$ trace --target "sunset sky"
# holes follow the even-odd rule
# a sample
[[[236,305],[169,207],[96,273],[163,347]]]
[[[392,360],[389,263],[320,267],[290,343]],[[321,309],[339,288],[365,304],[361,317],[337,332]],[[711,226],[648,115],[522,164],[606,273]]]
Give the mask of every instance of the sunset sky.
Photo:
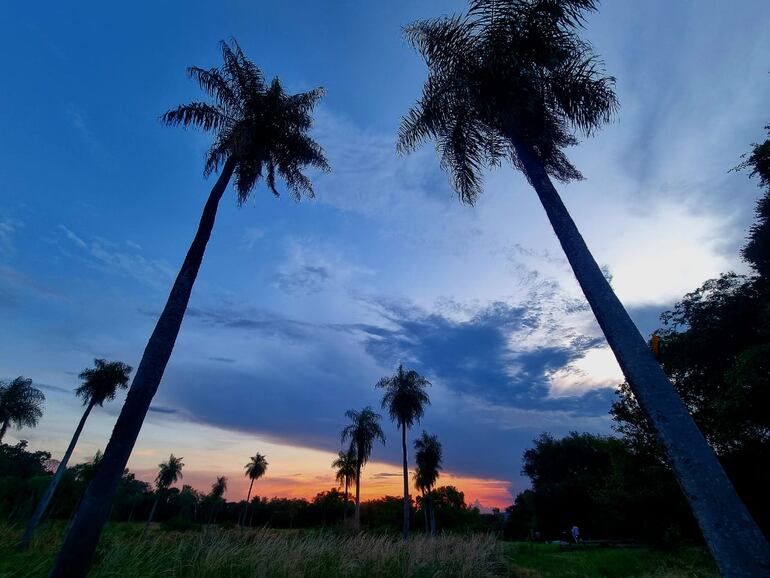
[[[164,128],[157,119],[166,109],[203,96],[185,74],[186,66],[218,66],[218,41],[235,36],[250,59],[295,92],[323,85],[327,94],[317,110],[314,137],[326,150],[333,172],[314,176],[317,198],[296,203],[289,195],[276,199],[260,185],[240,209],[231,190],[227,192],[173,356],[128,466],[149,481],[170,453],[184,457],[184,482],[206,491],[218,475],[229,476],[228,500],[243,499],[247,486],[242,467],[256,451],[268,456],[268,473],[254,488],[259,496],[311,496],[334,485],[332,468],[346,409],[380,405],[375,383],[402,362],[430,379],[432,404],[412,437],[424,429],[440,437],[446,454],[441,482],[459,486],[469,503],[506,507],[528,481],[520,475],[522,453],[539,433],[610,432],[609,407],[621,377],[530,186],[507,166],[488,174],[485,193],[474,208],[460,205],[430,145],[407,158],[395,155],[398,122],[420,93],[426,67],[402,39],[401,28],[412,21],[463,10],[463,1],[287,1],[282,2],[160,3],[9,3],[0,22],[0,50],[5,56],[0,114],[0,379],[30,376],[46,395],[45,415],[36,429],[10,430],[5,441],[23,440],[60,458],[83,410],[73,393],[78,373],[97,357],[137,364],[195,228],[212,180],[201,175],[209,137],[199,131]],[[658,326],[658,315],[686,292],[723,271],[746,269],[737,257],[759,191],[745,174],[728,172],[764,133],[770,99],[770,3],[760,0],[682,2],[614,0],[589,19],[586,35],[615,77],[621,106],[617,121],[568,153],[587,179],[559,188],[586,240],[645,337]],[[388,444],[376,447],[362,485],[363,499],[400,492],[400,447],[396,427],[385,421]],[[75,454],[76,463],[104,448],[123,398],[93,412]]]

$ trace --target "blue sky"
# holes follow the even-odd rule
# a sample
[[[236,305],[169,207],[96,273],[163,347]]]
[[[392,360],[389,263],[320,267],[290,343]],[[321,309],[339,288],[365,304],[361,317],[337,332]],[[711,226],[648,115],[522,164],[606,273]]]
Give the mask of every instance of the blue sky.
[[[158,115],[176,104],[201,97],[184,68],[219,64],[218,41],[234,35],[254,62],[296,92],[323,85],[327,93],[317,112],[314,134],[331,159],[332,173],[316,176],[317,199],[297,203],[287,196],[275,200],[263,187],[240,209],[231,193],[225,197],[182,332],[131,466],[147,473],[168,453],[187,449],[187,470],[200,472],[201,486],[215,472],[236,475],[250,448],[271,448],[277,492],[333,484],[328,467],[347,409],[379,404],[373,384],[402,361],[431,379],[433,404],[422,424],[445,442],[447,472],[466,485],[472,498],[501,503],[526,482],[519,477],[521,453],[540,431],[609,431],[608,409],[619,374],[530,188],[507,167],[488,174],[486,192],[476,207],[459,206],[430,146],[407,158],[395,156],[394,141],[400,117],[418,96],[426,69],[401,38],[401,28],[413,20],[462,10],[463,2],[283,2],[277,3],[94,3],[7,6],[0,27],[0,50],[6,55],[0,108],[0,320],[0,378],[27,375],[47,387],[47,414],[37,429],[10,434],[60,454],[77,420],[76,374],[98,356],[136,365],[193,232],[211,183],[201,177],[207,135],[160,126]],[[559,188],[588,242],[645,335],[656,327],[657,316],[683,294],[724,270],[745,270],[737,256],[759,189],[742,174],[728,173],[766,125],[770,95],[770,5],[763,1],[639,2],[608,2],[589,20],[587,35],[616,79],[621,108],[617,121],[569,152],[587,180]],[[76,457],[84,459],[105,444],[119,404],[113,403],[89,423]],[[377,451],[373,474],[388,478],[398,465],[398,443]],[[300,484],[290,478],[310,471]]]

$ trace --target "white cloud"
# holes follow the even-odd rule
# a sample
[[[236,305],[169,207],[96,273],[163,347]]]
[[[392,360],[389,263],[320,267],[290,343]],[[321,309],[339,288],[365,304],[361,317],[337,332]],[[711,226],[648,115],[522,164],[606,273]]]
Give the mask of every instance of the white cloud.
[[[615,388],[623,381],[622,373],[611,350],[608,346],[604,346],[590,349],[581,357],[558,370],[550,373],[548,377],[550,382],[549,396],[555,398],[580,395],[592,390],[604,388]]]

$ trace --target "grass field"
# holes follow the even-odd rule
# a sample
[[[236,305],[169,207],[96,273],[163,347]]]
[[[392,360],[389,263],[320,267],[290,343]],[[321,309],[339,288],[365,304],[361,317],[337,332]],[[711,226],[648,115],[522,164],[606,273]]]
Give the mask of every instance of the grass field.
[[[397,537],[315,531],[213,529],[205,532],[176,533],[153,531],[142,539],[140,524],[118,524],[109,526],[103,538],[91,577],[182,577],[205,578],[224,577],[364,577],[456,577],[498,576],[521,577],[641,576],[658,577],[713,577],[717,575],[705,552],[699,549],[688,549],[673,553],[660,553],[645,549],[609,549],[565,551],[551,545],[505,543],[487,535],[464,536],[444,536],[433,540],[415,535],[406,545]],[[13,548],[21,532],[18,528],[0,526],[0,577],[46,577],[62,533],[62,526],[42,530],[26,553]]]

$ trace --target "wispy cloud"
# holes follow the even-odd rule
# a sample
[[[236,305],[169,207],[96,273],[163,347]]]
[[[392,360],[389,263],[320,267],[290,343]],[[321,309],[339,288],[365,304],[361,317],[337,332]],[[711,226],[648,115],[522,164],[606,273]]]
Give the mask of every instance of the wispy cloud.
[[[87,115],[85,111],[73,103],[68,103],[65,109],[65,113],[74,127],[90,150],[95,151],[101,149],[101,145],[96,135],[87,122]]]
[[[97,237],[89,237],[77,234],[63,224],[59,224],[58,228],[72,247],[76,249],[74,255],[88,264],[108,272],[126,277],[130,277],[156,287],[166,287],[173,278],[174,271],[164,263],[158,260],[146,258],[136,246],[129,245],[130,252],[109,240]]]

